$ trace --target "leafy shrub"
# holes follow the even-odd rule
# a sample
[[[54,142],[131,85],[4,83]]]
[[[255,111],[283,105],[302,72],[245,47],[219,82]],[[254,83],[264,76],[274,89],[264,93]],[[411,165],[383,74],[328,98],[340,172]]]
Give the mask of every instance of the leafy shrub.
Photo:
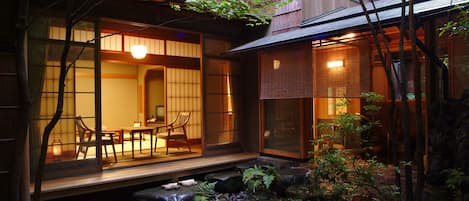
[[[208,183],[210,182],[201,182],[197,187],[195,194],[194,200],[197,201],[208,201],[215,197],[216,195],[215,188],[216,182]]]
[[[251,192],[255,193],[257,191],[264,191],[269,189],[272,183],[273,183],[277,176],[274,167],[266,165],[259,166],[255,165],[254,167],[250,168],[247,169],[243,171],[243,177],[242,179],[244,184],[247,185],[247,189]]]
[[[469,181],[469,177],[464,174],[464,172],[460,169],[448,169],[443,172],[447,174],[446,185],[447,187],[453,195],[454,199],[455,200],[459,201],[460,200],[464,200],[465,195],[463,194],[468,192],[463,192],[462,184],[465,182]]]

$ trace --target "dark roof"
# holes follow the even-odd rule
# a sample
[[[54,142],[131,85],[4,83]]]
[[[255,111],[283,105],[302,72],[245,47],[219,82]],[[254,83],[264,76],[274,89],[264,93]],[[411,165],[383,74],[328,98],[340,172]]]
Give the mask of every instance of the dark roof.
[[[347,31],[362,31],[369,30],[367,21],[363,14],[361,5],[333,12],[323,17],[308,21],[302,25],[302,28],[287,32],[274,35],[270,35],[245,44],[230,50],[230,53],[237,53],[269,47],[306,40],[316,40],[328,38],[340,34]],[[447,11],[451,6],[469,3],[469,0],[430,0],[417,3],[414,6],[414,12],[417,17],[425,17],[439,14],[443,11]],[[401,8],[397,2],[401,0],[384,0],[375,2],[380,20],[383,26],[394,24],[398,24],[401,16]],[[373,23],[377,21],[375,14],[370,12],[370,17]],[[372,7],[371,3],[367,3],[366,6],[370,11]]]
[[[335,21],[346,18],[361,16],[363,11],[361,6],[355,6],[353,7],[347,8],[330,14],[326,16],[324,16],[318,19],[313,20],[306,23],[301,24],[302,27],[312,26],[314,25],[323,24],[329,22]],[[379,1],[375,1],[376,10],[381,11],[401,6],[402,0],[383,0]],[[371,3],[370,2],[365,4],[365,6],[370,13],[375,11]]]

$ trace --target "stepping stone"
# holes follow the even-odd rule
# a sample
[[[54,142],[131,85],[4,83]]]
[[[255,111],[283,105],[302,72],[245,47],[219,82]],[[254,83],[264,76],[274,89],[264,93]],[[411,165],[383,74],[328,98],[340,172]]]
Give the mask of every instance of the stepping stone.
[[[135,201],[193,201],[195,194],[196,186],[188,186],[190,187],[182,186],[181,187],[176,189],[166,190],[161,187],[157,186],[159,187],[150,188],[135,192],[132,196],[132,200]]]
[[[221,193],[237,193],[243,190],[244,189],[244,185],[242,181],[242,175],[239,171],[235,170],[231,171],[228,171],[213,173],[206,175],[205,180],[209,182],[217,182],[215,186],[215,191]]]

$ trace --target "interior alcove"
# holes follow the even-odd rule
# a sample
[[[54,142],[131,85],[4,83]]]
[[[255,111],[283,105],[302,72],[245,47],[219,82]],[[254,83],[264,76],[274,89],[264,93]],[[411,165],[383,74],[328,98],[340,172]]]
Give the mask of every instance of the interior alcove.
[[[146,72],[145,77],[145,116],[147,120],[151,119],[155,119],[155,120],[160,122],[164,122],[165,113],[164,110],[165,101],[164,94],[164,69],[151,69]],[[157,111],[158,109],[163,111],[162,113]]]

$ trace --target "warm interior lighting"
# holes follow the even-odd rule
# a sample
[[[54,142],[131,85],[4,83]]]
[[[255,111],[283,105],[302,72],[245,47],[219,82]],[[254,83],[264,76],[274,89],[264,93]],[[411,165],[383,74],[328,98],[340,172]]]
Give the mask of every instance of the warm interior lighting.
[[[274,59],[273,62],[273,68],[274,70],[278,70],[280,67],[280,60],[278,60]]]
[[[230,78],[229,74],[226,78],[227,85],[226,83],[227,89],[227,97],[228,101],[227,106],[228,114],[231,115],[233,114],[233,108],[231,92],[231,85]]]
[[[327,64],[327,68],[333,69],[331,68],[337,68],[344,67],[344,64],[343,60],[334,60],[332,61],[328,61]]]
[[[132,46],[131,47],[131,52],[132,56],[136,59],[142,59],[146,56],[147,52],[147,50],[146,46],[142,45],[134,45]]]
[[[52,153],[54,157],[54,160],[60,160],[60,158],[62,154],[62,141],[61,143],[60,139],[55,139],[55,137],[52,143]]]
[[[342,36],[341,38],[352,38],[356,36],[356,34],[354,33],[349,33],[347,34]]]

